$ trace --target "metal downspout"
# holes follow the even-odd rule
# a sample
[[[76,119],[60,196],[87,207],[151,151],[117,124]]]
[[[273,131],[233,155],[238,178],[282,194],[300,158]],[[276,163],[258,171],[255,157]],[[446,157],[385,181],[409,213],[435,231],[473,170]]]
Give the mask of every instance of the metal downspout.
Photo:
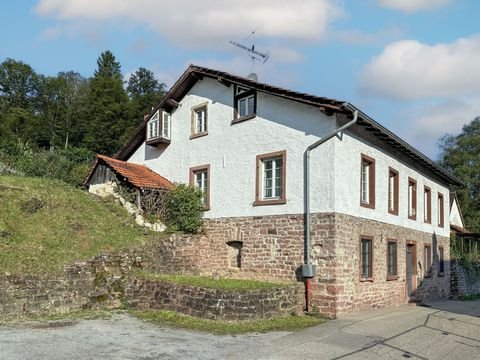
[[[358,116],[358,110],[348,103],[344,103],[343,106],[353,112],[353,120],[338,128],[329,133],[325,136],[307,147],[304,153],[304,192],[305,224],[304,263],[302,266],[302,277],[306,278],[307,289],[306,298],[307,302],[306,309],[308,312],[310,292],[310,279],[314,277],[316,272],[315,266],[311,262],[311,224],[310,201],[310,152],[335,136],[340,132],[348,128],[357,122]]]

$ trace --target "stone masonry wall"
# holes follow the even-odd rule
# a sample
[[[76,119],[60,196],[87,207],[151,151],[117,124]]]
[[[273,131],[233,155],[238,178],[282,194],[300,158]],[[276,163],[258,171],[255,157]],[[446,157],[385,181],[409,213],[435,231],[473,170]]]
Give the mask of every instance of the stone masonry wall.
[[[208,237],[215,243],[217,248],[227,248],[226,243],[232,241],[242,242],[241,255],[241,265],[238,269],[231,255],[221,252],[221,261],[227,264],[229,273],[237,277],[244,277],[260,279],[270,279],[301,280],[300,268],[303,263],[304,245],[304,215],[282,215],[280,216],[264,216],[212,219],[207,221],[205,231]],[[333,214],[312,214],[312,237],[313,251],[323,254],[316,258],[317,270],[322,278],[331,279],[335,263],[334,248],[334,235]]]
[[[450,269],[448,260],[450,256],[450,239],[397,226],[340,214],[336,214],[335,223],[337,246],[336,250],[338,265],[335,287],[332,291],[336,298],[337,314],[341,313],[401,304],[406,302],[406,241],[415,241],[417,252],[417,301],[425,301],[442,298],[448,298],[450,287],[449,281]],[[373,281],[361,281],[359,276],[360,270],[360,242],[361,236],[373,236]],[[397,241],[398,273],[398,280],[387,280],[387,243],[389,239]],[[430,278],[425,276],[424,251],[425,243],[432,245],[433,264]],[[444,276],[439,276],[439,263],[438,246],[444,246],[445,266]]]
[[[89,308],[90,308],[95,301],[95,291],[92,278],[86,275],[74,276],[53,278],[47,279],[34,276],[7,276],[0,278],[0,319],[6,319],[22,317],[28,315],[35,315],[58,314]]]
[[[172,283],[167,281],[136,279],[128,284],[126,295],[129,305],[135,309],[155,309],[176,311],[191,316],[210,319],[227,320],[245,320],[262,319],[302,312],[302,286],[295,285],[270,289],[234,291],[230,290],[212,289]]]
[[[414,241],[416,245],[418,278],[417,301],[423,301],[449,297],[449,270],[450,244],[449,239],[403,227],[336,213],[312,214],[312,261],[317,267],[317,275],[312,281],[312,291],[311,304],[324,314],[333,317],[343,313],[401,304],[406,302],[406,241]],[[228,241],[242,242],[240,270],[231,265],[235,261],[227,260],[231,275],[240,278],[244,277],[262,279],[287,279],[300,281],[300,267],[303,262],[304,220],[303,215],[282,215],[215,219],[209,220],[205,228],[207,236],[221,249]],[[359,276],[360,242],[361,235],[372,236],[374,247],[374,281],[361,281]],[[398,280],[387,280],[387,239],[397,240],[398,262]],[[424,244],[432,245],[433,263],[431,277],[425,277],[424,260]],[[443,277],[438,275],[438,246],[444,246],[445,270]],[[221,254],[224,262],[225,253]]]
[[[477,295],[480,294],[480,279],[479,277],[469,273],[461,264],[458,260],[452,258],[451,265],[451,273],[450,277],[451,289],[451,298],[457,299],[461,296]]]

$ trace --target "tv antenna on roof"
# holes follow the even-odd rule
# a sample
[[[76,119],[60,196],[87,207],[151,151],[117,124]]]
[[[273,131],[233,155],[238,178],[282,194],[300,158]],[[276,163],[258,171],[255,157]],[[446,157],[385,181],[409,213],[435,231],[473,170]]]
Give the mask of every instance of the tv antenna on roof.
[[[255,70],[255,61],[262,61],[262,63],[265,63],[269,58],[270,57],[268,53],[255,50],[255,46],[253,43],[250,47],[234,41],[230,41],[230,45],[231,44],[246,51],[251,59],[252,61],[252,67],[253,73]],[[250,36],[255,34],[255,30],[251,32]]]

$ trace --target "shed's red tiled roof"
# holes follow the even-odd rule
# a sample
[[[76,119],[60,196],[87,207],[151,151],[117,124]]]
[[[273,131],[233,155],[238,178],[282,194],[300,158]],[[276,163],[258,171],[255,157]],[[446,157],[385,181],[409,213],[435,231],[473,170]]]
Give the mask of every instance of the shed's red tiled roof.
[[[133,185],[138,188],[163,189],[168,189],[173,187],[173,183],[168,180],[144,165],[135,164],[115,159],[102,155],[97,154],[97,161],[101,161],[104,162],[116,172],[128,180]]]

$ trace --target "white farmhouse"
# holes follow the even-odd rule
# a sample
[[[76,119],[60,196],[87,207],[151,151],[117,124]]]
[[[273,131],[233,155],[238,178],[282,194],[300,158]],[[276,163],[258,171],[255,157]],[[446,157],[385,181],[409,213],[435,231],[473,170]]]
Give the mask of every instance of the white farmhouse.
[[[210,261],[223,264],[225,272],[237,277],[303,280],[307,283],[307,306],[316,305],[323,313],[333,316],[339,313],[449,296],[449,252],[450,186],[460,182],[432,161],[352,105],[335,100],[291,91],[227,73],[191,65],[118,153],[116,159],[143,165],[174,183],[188,183],[203,188],[205,195],[206,231],[216,249]],[[306,149],[317,141],[322,143],[310,152],[309,181],[306,177]],[[306,213],[311,223],[306,227]],[[309,187],[308,202],[304,193]],[[343,131],[336,131],[347,123]]]

